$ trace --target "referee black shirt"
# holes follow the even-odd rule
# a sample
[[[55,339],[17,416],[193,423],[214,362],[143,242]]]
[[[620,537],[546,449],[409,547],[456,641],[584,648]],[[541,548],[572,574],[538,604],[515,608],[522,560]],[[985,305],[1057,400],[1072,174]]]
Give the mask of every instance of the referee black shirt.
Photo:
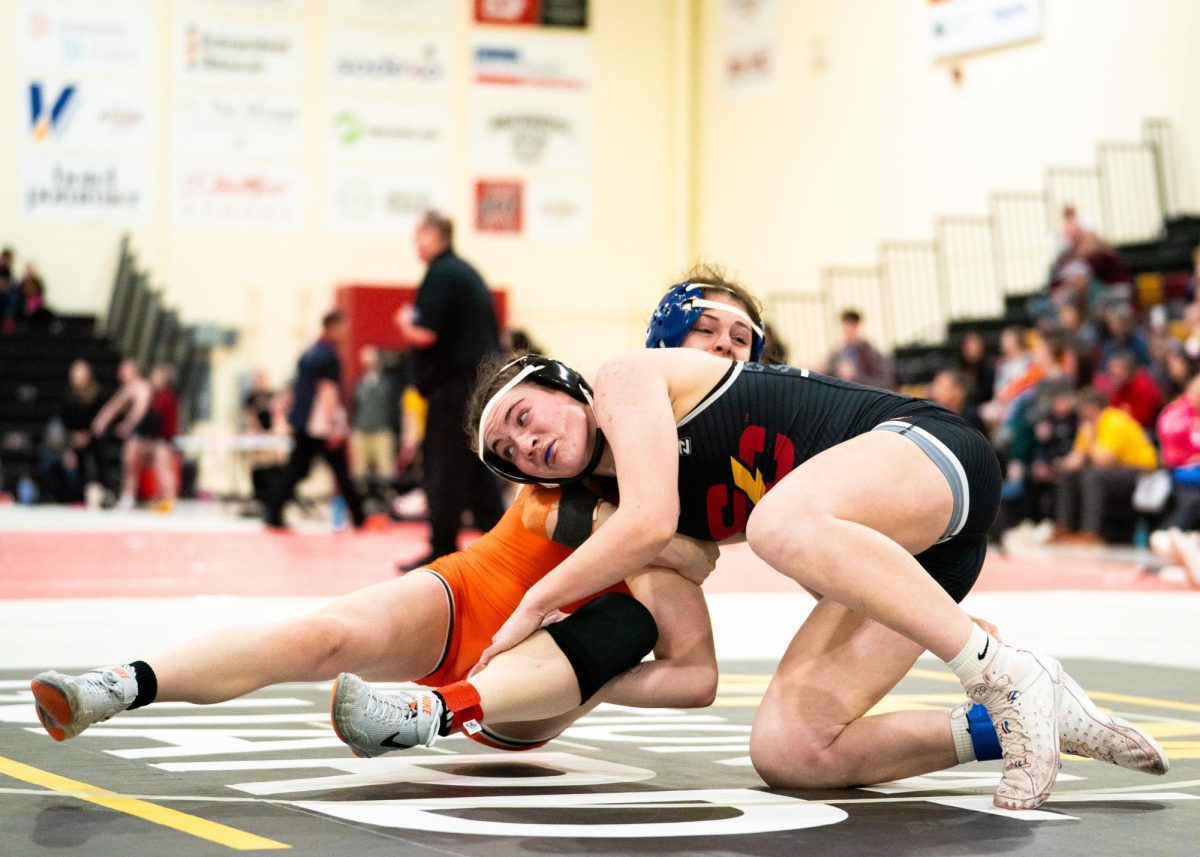
[[[431,260],[419,288],[414,307],[414,323],[435,333],[438,339],[430,348],[412,350],[416,388],[425,396],[439,384],[439,379],[465,374],[472,377],[478,364],[487,356],[500,350],[498,326],[491,295],[479,273],[468,263],[448,248]]]

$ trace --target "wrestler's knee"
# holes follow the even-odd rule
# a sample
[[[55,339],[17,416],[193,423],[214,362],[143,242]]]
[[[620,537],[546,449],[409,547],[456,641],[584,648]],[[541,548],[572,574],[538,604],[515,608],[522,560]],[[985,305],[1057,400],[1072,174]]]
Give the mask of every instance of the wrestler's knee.
[[[774,716],[768,713],[765,717],[756,717],[750,741],[750,758],[755,770],[767,785],[773,788],[826,788],[847,786],[852,778],[848,768],[827,735],[820,735],[798,726],[795,717]]]
[[[345,617],[333,612],[318,612],[291,620],[286,623],[284,631],[286,637],[285,644],[316,680],[322,678],[328,670],[328,665],[337,662],[340,654],[350,646],[354,635],[353,625]]]
[[[753,552],[766,563],[776,568],[784,568],[812,560],[826,548],[828,525],[833,519],[828,510],[816,504],[802,502],[799,507],[785,507],[774,504],[766,505],[770,495],[751,514],[746,525],[746,539]]]

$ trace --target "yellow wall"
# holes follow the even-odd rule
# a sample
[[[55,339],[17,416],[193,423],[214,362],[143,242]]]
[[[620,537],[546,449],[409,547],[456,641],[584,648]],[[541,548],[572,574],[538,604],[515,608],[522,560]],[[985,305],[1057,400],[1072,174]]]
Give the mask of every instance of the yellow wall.
[[[697,169],[697,250],[735,265],[757,291],[818,289],[820,268],[833,264],[873,264],[880,240],[931,238],[936,215],[985,213],[989,191],[1041,189],[1044,168],[1053,165],[1093,166],[1098,141],[1139,139],[1142,119],[1162,116],[1173,124],[1191,205],[1196,205],[1194,165],[1200,155],[1200,57],[1194,44],[1200,28],[1200,4],[1187,0],[1042,0],[1043,28],[1040,40],[968,56],[955,62],[932,60],[925,32],[929,4],[920,0],[782,0],[777,3],[776,81],[754,93],[728,94],[722,76],[723,0],[702,0],[697,42],[700,60],[698,121],[703,137]],[[949,72],[956,63],[964,73],[960,85]]]

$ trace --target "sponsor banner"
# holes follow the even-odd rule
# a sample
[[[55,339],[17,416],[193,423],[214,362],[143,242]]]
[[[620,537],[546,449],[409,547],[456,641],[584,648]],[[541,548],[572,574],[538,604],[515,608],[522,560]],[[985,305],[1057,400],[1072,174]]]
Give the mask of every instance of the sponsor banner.
[[[86,76],[78,79],[35,78],[25,81],[23,96],[24,108],[19,114],[21,139],[39,148],[68,147],[99,149],[146,148],[153,144],[152,93],[149,86],[104,82],[93,76]]]
[[[330,172],[327,203],[327,223],[335,231],[408,235],[415,227],[418,219],[426,210],[444,208],[449,196],[445,177],[434,174],[402,174],[334,169]]]
[[[776,35],[777,29],[777,0],[724,0],[723,17],[724,36],[722,58],[722,75],[727,93],[733,94],[766,88],[775,81],[778,51]]]
[[[587,22],[588,0],[474,0],[475,22],[483,24],[519,26],[548,26],[578,28],[586,28]]]
[[[929,0],[928,9],[931,52],[935,59],[954,56],[1038,38],[1041,33],[1041,0]]]
[[[438,92],[446,86],[449,76],[449,49],[446,35],[439,33],[428,34],[416,32],[381,32],[377,29],[343,27],[332,31],[329,38],[330,82],[332,86],[374,84],[397,90]]]
[[[525,209],[528,238],[554,242],[580,242],[588,239],[590,232],[590,195],[588,182],[585,178],[571,179],[556,179],[536,178],[529,181]]]
[[[142,75],[149,81],[156,64],[154,35],[156,31],[158,4],[144,0],[107,0],[103,4],[86,0],[24,0],[21,6],[15,36],[8,44],[15,44],[22,69],[31,74],[48,73],[73,74],[79,71],[99,71]]]
[[[329,111],[328,126],[330,148],[335,154],[387,157],[397,162],[441,163],[447,159],[450,118],[448,108],[443,104],[396,104],[360,101],[334,104]]]
[[[519,180],[477,180],[475,188],[476,230],[480,232],[517,234],[522,233],[524,184]]]
[[[174,218],[176,225],[205,228],[258,228],[268,230],[286,230],[299,228],[302,224],[302,197],[300,171],[294,167],[260,166],[231,167],[219,164],[185,162],[176,169],[174,196]]]
[[[236,13],[248,12],[257,14],[296,17],[301,10],[302,0],[174,0],[183,11],[194,11],[205,14],[213,11],[223,13],[231,12]]]
[[[476,85],[491,87],[526,87],[539,90],[584,91],[590,86],[590,51],[586,40],[528,36],[523,38],[491,38],[477,40],[473,52],[473,80]]]
[[[494,103],[480,102],[475,105],[473,152],[476,167],[487,171],[503,173],[535,168],[579,170],[588,168],[590,154],[590,132],[589,113],[578,99],[547,99],[524,103]]]
[[[228,155],[235,154],[275,157],[298,157],[301,153],[301,100],[299,95],[274,95],[225,91],[216,92],[185,90],[174,99],[173,124],[173,141],[177,151]]]
[[[449,7],[452,0],[326,0],[326,13],[331,18],[368,18],[396,24],[443,24],[449,21]]]
[[[110,157],[61,153],[57,154],[27,154],[22,158],[18,176],[18,209],[24,217],[37,220],[133,224],[146,221],[152,210],[150,162],[148,158]]]
[[[198,81],[220,81],[246,83],[299,84],[301,76],[300,48],[301,29],[298,24],[274,23],[230,23],[203,17],[180,17],[176,33],[175,58],[177,72],[186,79]]]

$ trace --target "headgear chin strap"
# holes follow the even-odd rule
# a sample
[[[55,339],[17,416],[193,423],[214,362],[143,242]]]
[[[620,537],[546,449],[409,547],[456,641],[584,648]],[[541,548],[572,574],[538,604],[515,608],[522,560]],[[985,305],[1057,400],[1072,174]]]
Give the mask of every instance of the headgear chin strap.
[[[592,388],[582,376],[562,362],[537,355],[525,355],[505,365],[496,374],[502,373],[514,367],[520,367],[520,371],[490,398],[481,412],[478,430],[479,458],[490,470],[508,481],[552,487],[581,481],[591,475],[598,465],[605,447],[603,433],[597,428],[594,434],[594,449],[589,461],[580,473],[574,476],[556,479],[533,477],[522,472],[514,462],[508,461],[497,455],[484,443],[484,430],[488,419],[499,400],[516,386],[527,381],[552,390],[563,392],[591,408],[592,404]]]
[[[752,329],[751,362],[760,360],[764,347],[764,331],[762,325],[739,307],[705,299],[703,292],[707,289],[730,292],[712,284],[683,282],[673,286],[661,299],[650,320],[647,331],[646,346],[651,348],[670,347],[681,347],[685,338],[692,330],[705,308],[734,314],[746,321]]]

